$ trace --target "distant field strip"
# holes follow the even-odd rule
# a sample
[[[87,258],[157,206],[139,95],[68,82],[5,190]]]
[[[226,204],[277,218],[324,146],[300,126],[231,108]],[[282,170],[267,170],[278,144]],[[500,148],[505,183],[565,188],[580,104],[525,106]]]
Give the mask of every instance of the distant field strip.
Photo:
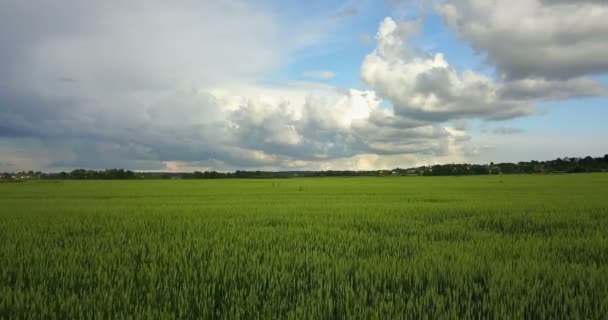
[[[0,184],[0,318],[55,319],[91,318],[316,319],[484,318],[495,319],[605,319],[608,314],[608,174],[595,174],[450,177],[318,178],[255,180],[39,181]]]

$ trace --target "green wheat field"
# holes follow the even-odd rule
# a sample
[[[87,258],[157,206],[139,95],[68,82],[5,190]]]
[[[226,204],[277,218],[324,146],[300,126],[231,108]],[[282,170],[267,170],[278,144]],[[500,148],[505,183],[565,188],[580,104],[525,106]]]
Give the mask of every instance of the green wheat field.
[[[608,313],[608,174],[574,174],[459,177],[314,178],[259,180],[42,181],[0,184],[0,318],[55,319],[91,318],[294,319],[394,319],[407,318],[604,319]]]

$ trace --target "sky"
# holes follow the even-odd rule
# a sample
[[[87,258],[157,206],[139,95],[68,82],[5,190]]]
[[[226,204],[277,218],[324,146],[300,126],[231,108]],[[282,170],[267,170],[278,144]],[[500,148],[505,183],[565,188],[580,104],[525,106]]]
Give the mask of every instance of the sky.
[[[401,168],[444,163],[481,163],[555,159],[559,157],[602,156],[608,152],[608,4],[603,0],[454,0],[421,1],[391,0],[334,1],[154,0],[102,1],[52,0],[38,1],[0,0],[0,172],[121,168],[144,171],[321,170],[361,170]]]

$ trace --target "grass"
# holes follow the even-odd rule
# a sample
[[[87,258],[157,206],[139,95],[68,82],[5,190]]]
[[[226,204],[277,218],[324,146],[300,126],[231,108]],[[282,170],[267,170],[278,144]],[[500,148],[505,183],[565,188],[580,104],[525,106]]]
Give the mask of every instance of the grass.
[[[18,184],[0,184],[0,318],[176,318],[234,319],[267,318],[300,319],[485,318],[604,318],[608,311],[608,174],[462,177],[324,178],[273,180],[36,181]]]

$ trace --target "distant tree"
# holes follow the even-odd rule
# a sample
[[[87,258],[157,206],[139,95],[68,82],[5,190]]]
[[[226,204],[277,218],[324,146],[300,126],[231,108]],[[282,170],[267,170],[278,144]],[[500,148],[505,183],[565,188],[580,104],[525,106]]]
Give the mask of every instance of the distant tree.
[[[477,175],[484,175],[489,174],[489,171],[487,167],[482,165],[472,165],[471,168],[472,172]]]
[[[76,169],[69,173],[69,177],[72,179],[78,179],[76,180],[84,179],[87,177],[87,173],[86,170],[82,169]]]

